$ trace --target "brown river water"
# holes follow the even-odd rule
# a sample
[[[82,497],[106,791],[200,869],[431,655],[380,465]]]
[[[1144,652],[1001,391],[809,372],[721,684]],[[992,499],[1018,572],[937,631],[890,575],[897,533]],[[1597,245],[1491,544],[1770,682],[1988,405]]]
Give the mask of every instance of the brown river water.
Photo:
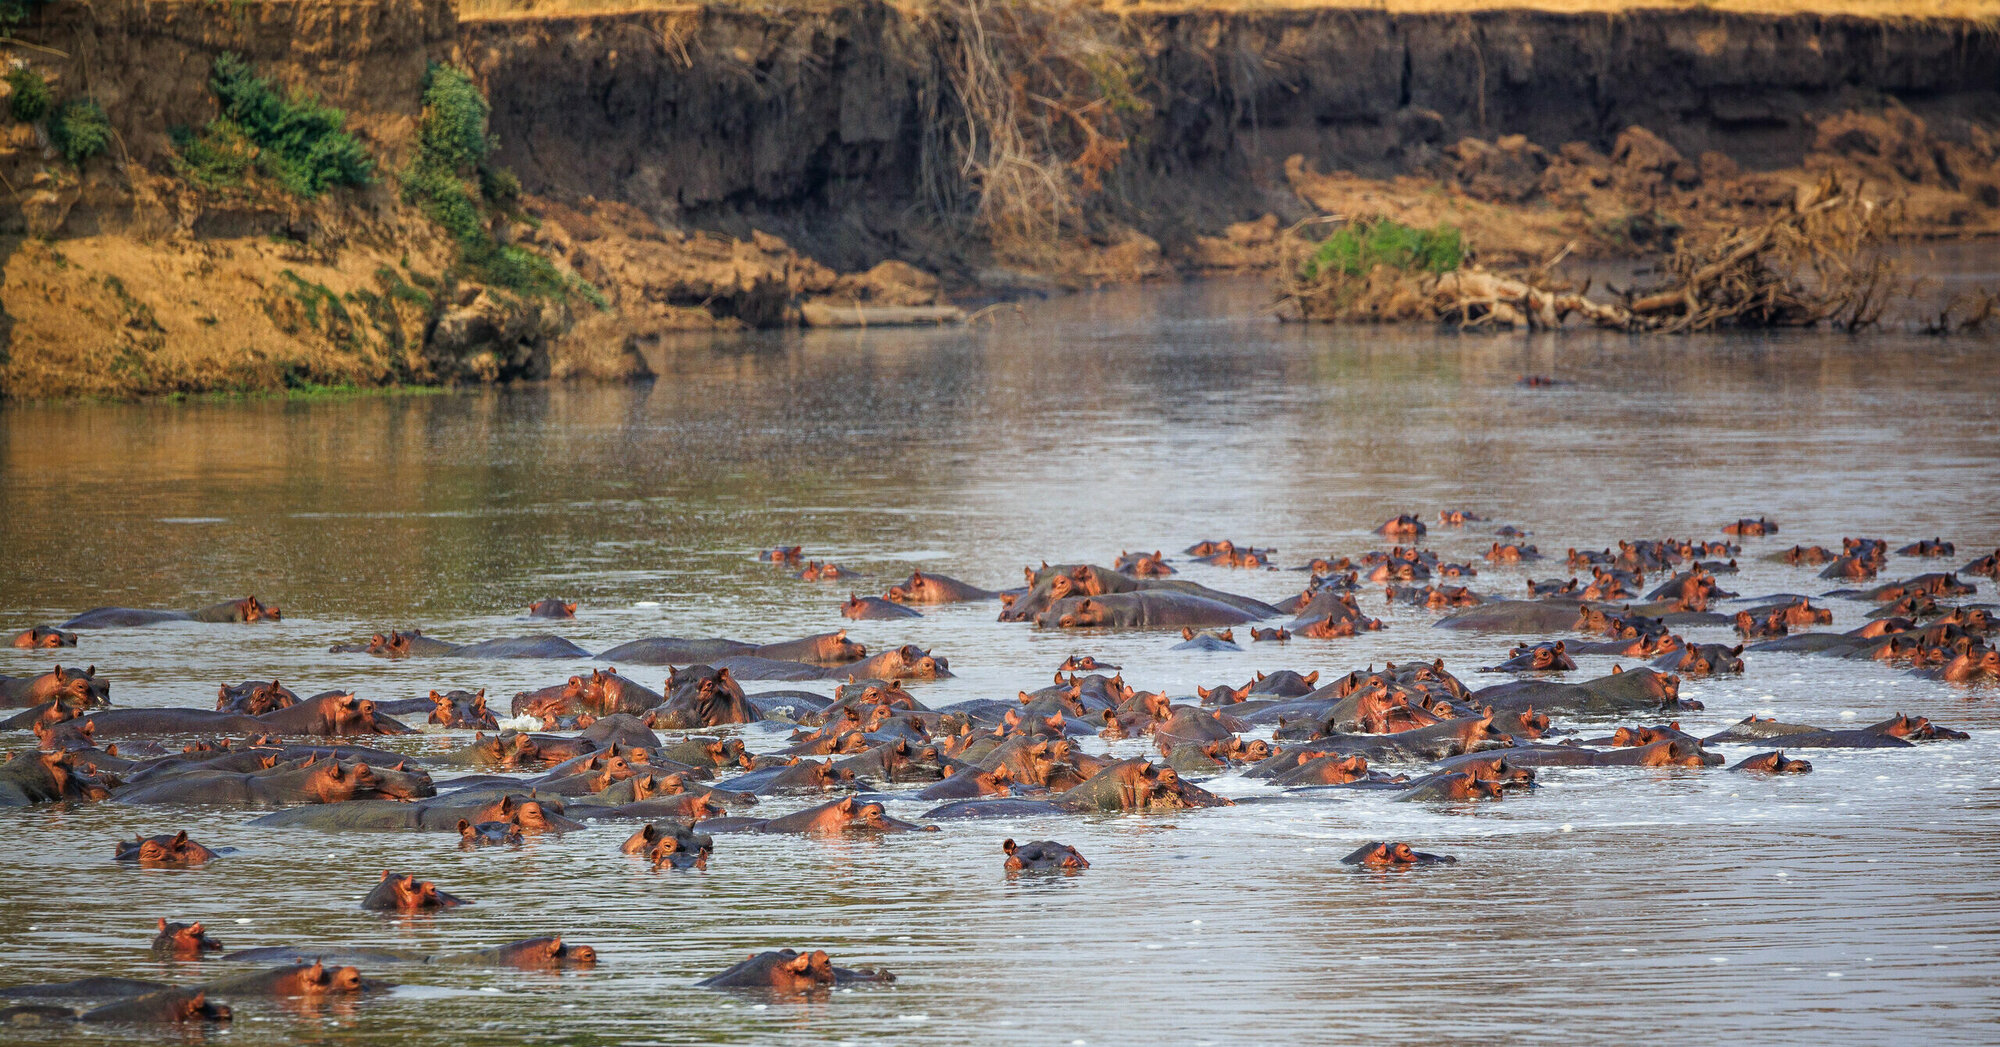
[[[1105,292],[1033,305],[972,329],[768,334],[674,352],[656,383],[305,402],[10,408],[0,416],[0,624],[10,631],[103,604],[189,608],[251,592],[286,609],[284,622],[92,631],[60,660],[96,663],[120,706],[211,706],[218,683],[277,676],[302,695],[341,686],[383,700],[478,686],[497,698],[564,679],[592,662],[381,660],[326,649],[396,625],[463,642],[555,630],[593,652],[651,634],[777,640],[838,627],[837,603],[925,568],[991,587],[1018,585],[1024,563],[1108,561],[1123,549],[1165,549],[1194,581],[1275,600],[1306,576],[1190,565],[1176,551],[1206,536],[1277,548],[1281,565],[1383,546],[1369,530],[1394,513],[1469,507],[1494,522],[1433,531],[1427,543],[1452,561],[1477,557],[1500,522],[1522,526],[1545,553],[1647,537],[1719,538],[1723,522],[1768,513],[1784,531],[1747,544],[1729,588],[1748,595],[1836,588],[1767,554],[1848,535],[1955,540],[1948,561],[1892,557],[1885,579],[1959,565],[2000,545],[2000,355],[1989,341],[1898,335],[1460,337],[1426,330],[1308,329],[1264,320],[1259,285],[1195,284]],[[1232,775],[1206,784],[1245,805],[1164,816],[1083,816],[947,823],[942,832],[869,839],[721,836],[707,872],[658,872],[617,852],[628,823],[464,854],[450,834],[316,832],[248,827],[254,812],[98,806],[0,810],[0,984],[106,975],[200,982],[219,966],[156,962],[145,949],[155,917],[202,921],[232,948],[316,943],[448,953],[554,932],[599,950],[597,969],[564,975],[421,966],[368,972],[399,987],[357,1003],[312,1008],[242,1000],[230,1027],[165,1036],[237,1044],[828,1043],[1220,1044],[1443,1040],[1622,1044],[1641,1039],[1976,1043],[2000,1036],[2000,689],[1950,686],[1871,662],[1752,652],[1745,676],[1685,684],[1708,708],[1681,718],[1698,735],[1753,713],[1850,728],[1904,711],[1972,732],[1972,739],[1893,751],[1809,751],[1815,773],[1772,781],[1720,770],[1546,769],[1535,793],[1477,805],[1396,804],[1377,794],[1299,797]],[[949,657],[956,678],[911,686],[932,707],[1039,687],[1072,651],[1118,663],[1135,686],[1177,694],[1282,668],[1324,671],[1438,656],[1475,687],[1515,637],[1433,630],[1434,612],[1383,604],[1372,587],[1363,605],[1389,627],[1354,639],[1245,645],[1243,653],[1174,652],[1168,633],[1057,635],[995,621],[994,603],[940,607],[915,620],[850,624],[870,649],[912,641]],[[821,947],[845,964],[887,966],[901,980],[800,1002],[736,996],[691,987],[748,952]],[[420,873],[477,904],[433,918],[397,920],[359,911],[357,901],[388,868]],[[180,829],[240,851],[197,870],[140,870],[110,860],[115,837]],[[1067,841],[1094,863],[1079,877],[1005,877],[998,844],[1007,837]],[[1337,859],[1370,839],[1406,839],[1459,863],[1404,873],[1357,873]],[[867,573],[859,585],[805,583],[751,557],[782,542]],[[1479,569],[1477,591],[1519,597],[1525,578],[1569,573],[1557,563]],[[0,1030],[0,1042],[131,1042],[131,1031]],[[583,602],[574,623],[527,622],[520,609],[552,594]],[[52,653],[5,650],[0,674],[46,670]],[[434,732],[382,744],[419,755],[467,740]],[[1836,629],[1853,628],[1869,606],[1836,598]],[[752,749],[779,748],[782,731],[751,728]],[[1573,681],[1608,673],[1613,658],[1590,657]],[[1556,389],[1520,388],[1527,372],[1564,379]],[[629,667],[653,687],[665,670]]]

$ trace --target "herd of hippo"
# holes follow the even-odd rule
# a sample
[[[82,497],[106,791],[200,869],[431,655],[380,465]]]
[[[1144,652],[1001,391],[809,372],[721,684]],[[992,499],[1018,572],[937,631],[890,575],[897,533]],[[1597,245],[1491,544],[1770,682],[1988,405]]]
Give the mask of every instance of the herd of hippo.
[[[841,629],[781,642],[649,636],[595,654],[554,633],[459,644],[397,628],[332,650],[366,658],[554,658],[602,665],[503,700],[457,689],[386,702],[339,690],[301,696],[278,679],[219,683],[214,708],[118,708],[111,701],[112,671],[61,654],[91,648],[97,631],[169,623],[257,623],[282,617],[254,596],[191,611],[100,608],[18,632],[13,647],[56,651],[62,663],[36,675],[0,676],[1,728],[33,741],[0,764],[0,808],[107,802],[211,820],[232,809],[273,830],[436,832],[440,848],[512,847],[528,836],[614,830],[618,850],[661,871],[706,869],[727,834],[972,833],[985,818],[1177,811],[1234,805],[1204,784],[1227,775],[1260,781],[1257,802],[1303,801],[1366,789],[1396,801],[1460,804],[1528,795],[1550,768],[1713,768],[1760,776],[1810,773],[1813,750],[1896,749],[1967,736],[1919,717],[1887,713],[1869,726],[1826,726],[1753,716],[1706,736],[1681,729],[1684,679],[1745,672],[1748,662],[1796,655],[1876,660],[1959,686],[2000,683],[1993,607],[1976,602],[1976,578],[2000,580],[2000,549],[1951,569],[1889,572],[1892,564],[1954,558],[1952,542],[1844,538],[1839,548],[1775,545],[1775,522],[1743,518],[1713,541],[1619,541],[1614,548],[1543,553],[1515,528],[1498,528],[1485,555],[1447,563],[1424,546],[1430,528],[1467,528],[1483,517],[1448,509],[1433,519],[1403,514],[1377,528],[1384,548],[1291,566],[1306,580],[1291,598],[1269,603],[1181,578],[1188,565],[1280,571],[1276,550],[1208,539],[1175,556],[1127,552],[1109,564],[1030,565],[1015,588],[988,589],[920,570],[876,597],[850,593],[839,612],[851,620],[912,619],[942,604],[993,603],[999,621],[1048,630],[1157,630],[1179,651],[1281,651],[1385,628],[1365,603],[1430,608],[1437,628],[1506,635],[1487,665],[1452,669],[1433,657],[1332,672],[1279,669],[1178,694],[1148,690],[1093,654],[1076,652],[1009,694],[932,707],[917,698],[924,682],[952,675],[947,658],[911,644],[872,653]],[[0,988],[0,1021],[193,1022],[229,1020],[232,1000],[365,995],[426,964],[561,970],[597,964],[592,948],[543,934],[475,951],[434,956],[319,941],[229,950],[201,925],[157,919],[150,948],[201,973],[172,983],[110,978]],[[797,994],[894,975],[838,966],[821,950],[762,951],[697,983],[706,988]],[[106,842],[112,860],[156,867],[228,863],[226,819],[173,832]],[[407,915],[477,904],[407,870],[389,870],[354,891],[362,909]],[[1770,546],[1759,554],[1828,579],[1816,592],[1745,595],[1724,588],[1749,540]],[[1092,863],[1057,840],[992,840],[1003,874],[1081,875]],[[1457,862],[1397,840],[1372,840],[1341,860],[1360,870],[1402,870]],[[852,582],[856,573],[784,547],[758,557],[807,581]],[[457,747],[420,757],[385,749],[418,718]],[[1518,564],[1529,576],[1515,593],[1478,592],[1480,570]],[[527,608],[533,619],[573,619],[578,603],[544,598]],[[1609,674],[1570,682],[1582,654],[1617,658]],[[887,803],[928,804],[914,821],[891,815]],[[1702,627],[1736,640],[1698,643],[1683,634]]]

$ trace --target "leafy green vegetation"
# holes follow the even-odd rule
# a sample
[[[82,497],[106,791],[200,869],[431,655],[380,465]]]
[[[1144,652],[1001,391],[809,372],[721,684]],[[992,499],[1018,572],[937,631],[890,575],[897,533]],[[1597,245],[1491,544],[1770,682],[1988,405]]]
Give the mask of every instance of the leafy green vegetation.
[[[112,135],[107,114],[93,98],[84,97],[70,100],[62,105],[48,121],[48,134],[53,145],[71,164],[80,166],[89,159],[104,152],[111,145]]]
[[[1310,282],[1323,273],[1337,273],[1353,277],[1365,276],[1379,264],[1410,272],[1422,271],[1439,274],[1459,269],[1465,260],[1460,230],[1446,225],[1421,230],[1389,219],[1356,221],[1335,231],[1301,266],[1301,277]]]
[[[457,241],[463,272],[481,282],[528,297],[561,297],[575,291],[603,309],[604,299],[593,286],[562,273],[548,259],[524,247],[500,244],[491,233],[489,211],[511,209],[518,200],[521,185],[513,174],[489,162],[494,143],[488,129],[490,106],[468,74],[454,67],[433,62],[426,73],[417,154],[402,176],[404,199],[419,206]]]
[[[258,77],[250,64],[236,54],[226,53],[216,59],[208,85],[220,104],[222,114],[199,132],[182,131],[174,136],[180,153],[175,167],[188,180],[214,187],[240,185],[253,168],[289,192],[302,197],[314,197],[334,186],[364,186],[373,180],[375,165],[365,146],[345,128],[345,112],[303,89],[282,90],[272,81]]]
[[[47,79],[29,66],[20,66],[8,72],[5,79],[11,90],[10,103],[12,113],[16,120],[29,123],[38,121],[46,117],[53,107],[53,94]]]

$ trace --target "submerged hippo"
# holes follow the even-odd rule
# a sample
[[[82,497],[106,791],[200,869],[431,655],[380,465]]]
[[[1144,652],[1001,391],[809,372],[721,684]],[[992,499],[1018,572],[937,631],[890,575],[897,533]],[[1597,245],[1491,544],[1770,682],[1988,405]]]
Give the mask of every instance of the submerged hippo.
[[[903,582],[891,586],[884,595],[887,600],[900,604],[938,604],[980,601],[997,598],[1000,593],[979,588],[946,576],[924,573],[919,569]]]
[[[221,942],[208,936],[200,922],[186,923],[175,922],[171,923],[158,917],[156,933],[150,944],[151,951],[159,956],[183,959],[199,959],[205,952],[219,951],[224,948]]]
[[[756,954],[724,971],[695,983],[699,987],[718,989],[761,990],[787,994],[809,993],[826,990],[837,984],[860,982],[894,982],[895,976],[889,972],[868,968],[850,969],[834,966],[825,952],[817,950],[807,953],[785,949]]]
[[[405,913],[440,910],[471,904],[466,900],[437,889],[432,881],[419,881],[412,875],[384,871],[381,880],[360,903],[363,910]]]
[[[217,852],[191,839],[185,829],[174,834],[140,837],[132,841],[117,841],[113,860],[135,862],[144,866],[170,866],[189,867],[203,864],[220,856]]]
[[[1003,868],[1008,872],[1056,872],[1073,873],[1088,869],[1091,864],[1071,846],[1053,841],[1032,841],[1024,845],[1018,845],[1010,838],[1003,841],[1002,852],[1006,856]]]
[[[118,607],[103,607],[91,609],[63,623],[60,628],[67,630],[141,626],[178,621],[213,623],[240,623],[281,620],[282,614],[278,607],[264,604],[253,595],[240,600],[228,601],[192,611],[139,609]]]
[[[1260,616],[1237,607],[1194,594],[1167,590],[1143,590],[1098,596],[1068,597],[1053,602],[1034,621],[1040,628],[1099,628],[1168,629],[1244,625],[1256,621]]]
[[[1424,865],[1452,864],[1456,862],[1455,857],[1415,851],[1407,842],[1387,842],[1377,841],[1365,844],[1341,859],[1342,864],[1363,866],[1369,868],[1407,868]]]
[[[565,601],[554,598],[546,598],[530,604],[528,608],[528,618],[568,619],[574,618],[580,604],[574,601]]]
[[[36,625],[20,632],[12,638],[11,645],[16,648],[27,649],[47,649],[77,646],[78,638],[75,633],[65,632],[47,625]]]
[[[910,607],[879,597],[862,597],[851,592],[848,600],[842,605],[840,613],[843,617],[853,620],[884,620],[922,617],[921,613]]]

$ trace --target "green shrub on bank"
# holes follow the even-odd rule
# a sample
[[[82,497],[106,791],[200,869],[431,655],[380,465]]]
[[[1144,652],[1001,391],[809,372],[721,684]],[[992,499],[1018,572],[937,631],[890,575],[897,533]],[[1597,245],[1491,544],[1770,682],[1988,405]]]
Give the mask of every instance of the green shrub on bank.
[[[302,89],[283,91],[272,81],[258,77],[249,63],[237,55],[226,53],[216,59],[208,85],[220,104],[222,114],[199,132],[176,134],[181,154],[175,167],[189,180],[212,186],[238,185],[253,167],[290,193],[313,198],[333,186],[364,186],[373,180],[373,161],[365,146],[345,128],[345,111],[325,104],[316,94]]]
[[[420,207],[458,242],[461,269],[475,280],[525,296],[554,298],[575,292],[603,308],[604,299],[593,286],[562,273],[550,260],[525,247],[498,244],[490,228],[489,210],[513,208],[520,194],[520,183],[512,173],[489,163],[494,144],[488,130],[490,106],[466,71],[434,62],[426,73],[416,156],[401,177],[405,200]]]
[[[51,143],[73,165],[80,166],[89,159],[104,152],[111,145],[112,135],[107,114],[94,99],[85,97],[70,100],[57,109],[48,122],[48,132]]]
[[[1336,273],[1355,277],[1364,276],[1379,265],[1410,272],[1422,271],[1437,274],[1458,270],[1464,262],[1464,247],[1459,229],[1442,224],[1430,229],[1419,229],[1388,219],[1356,221],[1335,231],[1302,265],[1300,275],[1309,282],[1323,273]]]
[[[10,103],[12,113],[16,120],[27,123],[33,123],[46,117],[53,107],[53,93],[46,78],[32,68],[22,65],[8,72],[5,79],[11,90]]]

